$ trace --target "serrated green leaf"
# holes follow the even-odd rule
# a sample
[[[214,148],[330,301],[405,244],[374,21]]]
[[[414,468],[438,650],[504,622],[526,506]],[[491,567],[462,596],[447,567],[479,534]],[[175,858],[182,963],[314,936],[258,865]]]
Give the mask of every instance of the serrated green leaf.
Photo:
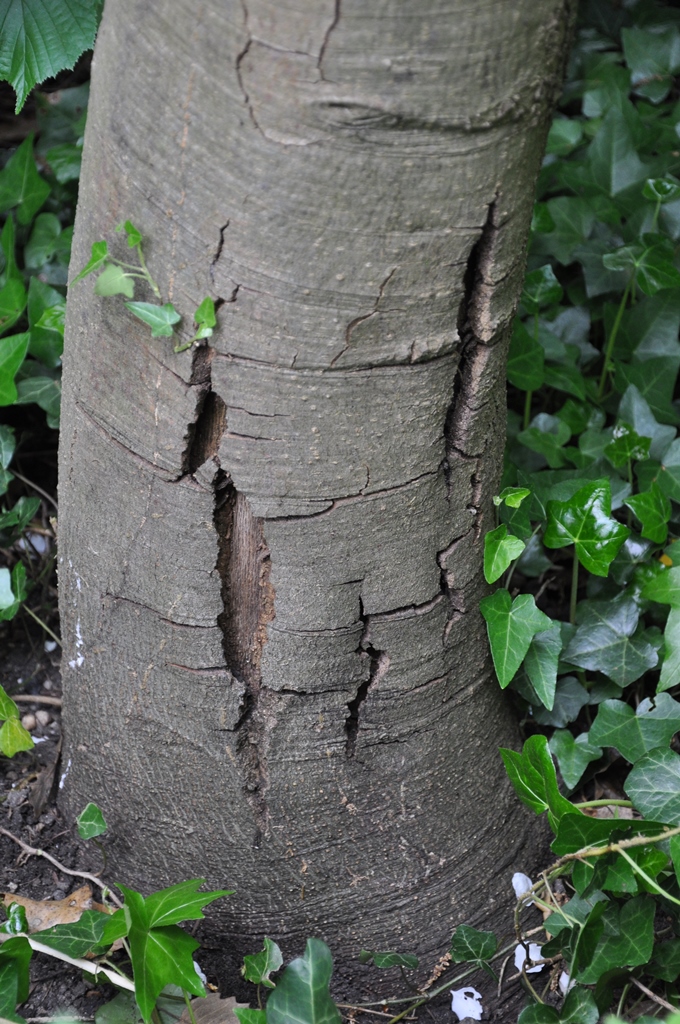
[[[80,958],[99,945],[109,915],[101,911],[93,910],[86,910],[81,915],[78,921],[60,924],[40,931],[40,941],[51,948],[55,949],[71,957]]]
[[[19,719],[15,718],[9,718],[4,723],[0,729],[0,751],[7,757],[12,757],[18,752],[31,749],[34,745],[33,739],[28,731],[24,728]]]
[[[132,298],[134,294],[134,280],[131,275],[118,265],[110,263],[105,268],[101,274],[97,277],[94,288],[95,294],[105,297],[109,297],[117,294],[121,294],[126,296]]]
[[[449,951],[453,963],[469,962],[487,962],[495,955],[498,945],[497,937],[493,932],[481,931],[466,925],[458,926],[453,934]]]
[[[340,1024],[341,1019],[338,1010],[329,993],[329,984],[332,971],[332,961],[329,949],[321,940],[310,938],[307,942],[304,955],[290,963],[283,973],[276,987],[268,998],[266,1012],[267,1024]]]
[[[615,747],[629,762],[634,763],[653,748],[667,746],[673,736],[680,728],[680,704],[665,693],[660,693],[654,699],[646,698],[634,709],[623,701],[609,700],[602,703],[599,707],[597,716],[589,732],[589,738],[595,745]]]
[[[513,600],[507,590],[500,589],[480,603],[480,609],[486,622],[493,662],[500,685],[503,689],[508,685],[516,673],[525,656],[534,635],[551,627],[551,619],[536,607],[533,596],[526,594],[521,594]]]
[[[5,0],[0,25],[0,77],[10,82],[16,93],[16,114],[20,111],[33,86],[67,68],[72,68],[81,53],[93,46],[98,20],[98,5],[80,0],[53,0],[47,5],[39,0]]]
[[[578,737],[574,738],[571,732],[565,729],[557,729],[553,734],[549,742],[550,750],[557,760],[561,775],[567,787],[571,790],[575,789],[588,765],[602,756],[602,749],[594,744],[587,733],[581,733]]]
[[[636,632],[639,618],[639,610],[634,600],[624,593],[609,601],[585,601],[580,604],[577,614],[578,627],[562,655],[564,660],[581,668],[601,672],[610,677],[618,686],[625,686],[637,679],[646,671],[655,667],[658,662],[658,655],[643,634]]]
[[[108,256],[108,243],[104,240],[93,243],[91,253],[91,258],[85,266],[71,282],[72,285],[78,282],[104,265]]]
[[[538,814],[548,810],[548,819],[554,832],[563,814],[574,813],[574,805],[560,794],[555,770],[546,737],[538,734],[531,737],[525,742],[521,753],[500,747],[500,753],[509,777],[521,801]]]
[[[556,687],[558,666],[562,645],[561,631],[559,622],[554,622],[549,628],[534,635],[524,660],[524,668],[535,691],[542,703],[549,712],[553,709]]]
[[[95,803],[89,802],[78,817],[76,819],[77,828],[81,839],[88,840],[96,837],[107,831],[107,825],[101,810]]]
[[[279,946],[269,938],[265,937],[263,950],[256,954],[245,956],[242,971],[243,976],[249,981],[257,985],[262,984],[269,988],[274,988],[275,984],[270,977],[271,973],[278,971],[284,962]]]
[[[611,562],[629,534],[629,530],[610,516],[611,496],[609,479],[600,479],[583,487],[568,501],[549,501],[547,507],[547,524],[542,543],[549,548],[559,548],[574,544],[578,560],[589,572],[599,576],[606,576]]]
[[[126,307],[137,317],[152,328],[152,337],[167,336],[173,336],[173,325],[182,319],[170,302],[162,306],[144,302],[125,302]]]
[[[487,582],[492,583],[499,579],[509,566],[522,552],[525,546],[522,540],[508,534],[506,525],[502,525],[486,534],[484,540],[484,574]]]
[[[635,806],[646,818],[672,825],[680,825],[680,757],[670,749],[660,748],[643,756],[635,765],[626,779],[625,790]]]

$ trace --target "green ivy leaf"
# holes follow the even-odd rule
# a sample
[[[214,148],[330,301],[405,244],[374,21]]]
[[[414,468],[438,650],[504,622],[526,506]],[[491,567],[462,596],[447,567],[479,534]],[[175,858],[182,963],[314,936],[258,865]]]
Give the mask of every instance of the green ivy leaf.
[[[0,335],[8,330],[18,321],[25,309],[27,300],[26,292],[22,282],[11,277],[0,291]],[[1,348],[4,343],[0,343]]]
[[[519,595],[513,602],[508,590],[500,589],[480,602],[480,609],[486,621],[493,662],[500,685],[504,689],[515,675],[527,652],[533,636],[551,627],[552,623],[551,619],[536,607],[533,596],[526,594]]]
[[[668,604],[673,608],[680,609],[680,566],[675,566],[666,569],[644,583],[641,592],[641,597],[663,604]]]
[[[599,707],[597,716],[589,732],[589,738],[593,743],[616,748],[623,757],[633,764],[653,748],[668,746],[673,736],[680,728],[680,704],[664,692],[652,699],[647,697],[634,709],[624,702],[617,700],[605,700]]]
[[[205,879],[197,878],[173,885],[150,895],[144,902],[150,925],[153,928],[177,924],[183,921],[203,919],[202,908],[222,897],[232,895],[233,891],[225,890],[198,892],[199,887],[205,883]]]
[[[233,1012],[240,1024],[266,1024],[266,1010],[253,1009],[245,1007],[234,1007]]]
[[[0,1017],[23,1024],[25,1020],[15,1013],[16,1006],[28,1000],[30,982],[29,973],[29,964],[33,953],[27,938],[22,936],[17,936],[9,939],[0,946]]]
[[[576,985],[567,995],[559,1017],[560,1024],[597,1024],[600,1019],[600,1012],[593,991]]]
[[[39,176],[33,153],[33,135],[29,135],[20,145],[0,172],[0,211],[6,211],[16,207],[19,224],[29,224],[50,194],[50,186]],[[0,75],[2,75],[2,57],[5,23],[3,23],[3,30],[0,34]],[[21,0],[21,3],[30,2],[32,0]],[[19,5],[18,0],[14,0],[15,5]]]
[[[647,895],[641,895],[621,904],[612,901],[606,908],[602,916],[603,929],[599,941],[589,962],[578,971],[578,980],[586,984],[595,984],[605,972],[616,968],[640,966],[650,960],[654,942],[654,917],[656,910],[656,902]]]
[[[105,297],[109,297],[118,294],[122,294],[132,299],[134,293],[134,278],[121,267],[115,264],[107,264],[102,273],[97,277],[94,288],[95,294]]]
[[[303,957],[293,960],[284,971],[276,987],[268,998],[266,1012],[267,1024],[290,1024],[297,1021],[306,1024],[340,1024],[341,1020],[338,1010],[330,995],[328,988],[332,971],[331,953],[325,943],[318,939],[309,938]]]
[[[33,740],[29,732],[25,729],[17,718],[9,718],[4,723],[0,731],[0,751],[4,756],[12,758],[18,752],[31,749],[34,745]]]
[[[630,425],[625,423],[619,423],[613,429],[613,440],[604,449],[604,454],[614,467],[622,468],[632,461],[643,460],[649,458],[651,439],[638,435]]]
[[[170,302],[162,306],[144,302],[125,302],[126,307],[138,318],[151,327],[152,331],[152,337],[166,336],[170,337],[174,334],[172,325],[178,322],[182,319]]]
[[[0,77],[10,82],[16,93],[16,114],[20,111],[33,86],[67,68],[72,68],[80,54],[93,47],[98,21],[98,8],[96,4],[82,0],[50,0],[49,4],[36,0],[6,0],[3,4],[2,31],[0,35]]]
[[[554,832],[563,815],[575,813],[574,805],[559,793],[556,774],[546,737],[537,733],[525,742],[521,753],[500,747],[500,752],[508,775],[521,801],[538,814],[548,810],[548,819]]]
[[[532,419],[528,428],[520,432],[517,436],[518,441],[524,446],[537,453],[543,455],[551,468],[559,468],[565,465],[565,458],[563,447],[571,437],[571,432],[566,423],[556,417],[546,413],[540,413]]]
[[[563,293],[562,287],[556,277],[550,263],[526,274],[523,291],[520,300],[528,314],[537,314],[541,308],[557,304],[562,297]]]
[[[531,492],[527,487],[521,487],[510,486],[504,488],[501,493],[493,498],[493,502],[497,506],[504,503],[509,507],[515,509],[520,507],[525,498],[529,496]]]
[[[556,687],[559,658],[562,650],[562,641],[560,623],[554,621],[550,628],[534,635],[524,660],[524,667],[528,677],[535,691],[545,708],[549,711],[553,709]]]
[[[680,608],[671,608],[664,631],[664,656],[659,681],[657,687],[657,694],[680,684]]]
[[[419,960],[415,955],[392,952],[380,952],[365,950],[361,950],[359,957],[359,962],[363,964],[368,964],[372,962],[377,968],[387,968],[398,967],[408,969],[416,969],[419,964]]]
[[[35,219],[30,237],[24,249],[24,259],[26,267],[39,269],[52,258],[56,250],[57,242],[62,231],[62,225],[55,213],[39,213]]]
[[[36,403],[46,412],[48,425],[55,430],[59,424],[61,393],[61,382],[55,378],[44,376],[26,377],[17,383],[17,396],[14,404],[25,404]]]
[[[133,248],[141,244],[143,240],[142,234],[129,219],[125,221],[125,222],[116,226],[115,231],[118,232],[124,231],[126,235],[128,247]]]
[[[17,705],[9,696],[4,689],[0,685],[0,719],[19,718],[19,713]],[[2,584],[0,580],[0,600],[2,597]],[[5,570],[9,577],[9,572]]]
[[[107,825],[101,810],[95,803],[89,802],[78,817],[76,819],[77,828],[81,839],[88,840],[96,837],[107,831]]]
[[[672,77],[680,67],[680,49],[677,27],[673,27],[663,32],[650,32],[641,27],[623,28],[621,36],[626,62],[632,73],[632,86],[638,94],[647,98],[653,103],[659,103],[666,97],[672,85]]]
[[[578,560],[589,572],[599,576],[606,576],[611,562],[629,534],[629,530],[610,516],[611,502],[610,485],[608,479],[601,479],[582,487],[569,501],[549,501],[547,507],[547,523],[543,541],[547,548],[559,548],[574,544]]]
[[[569,790],[575,789],[588,765],[592,762],[600,759],[602,755],[602,749],[590,741],[589,733],[582,733],[575,738],[568,729],[557,729],[552,735],[549,742],[550,750],[557,760],[561,775]]]
[[[12,405],[16,402],[18,393],[14,378],[27,353],[30,337],[28,332],[4,338],[0,343],[0,406]]]
[[[668,524],[671,514],[671,503],[654,480],[648,490],[625,499],[624,504],[632,510],[640,523],[642,536],[660,545],[665,544],[668,533]]]
[[[680,182],[666,178],[650,178],[645,183],[642,193],[644,197],[653,201],[663,203],[671,201],[680,198]]]
[[[71,181],[76,181],[80,178],[82,159],[82,146],[75,143],[64,143],[49,149],[45,154],[45,158],[55,178],[61,185]]]
[[[509,566],[522,552],[525,546],[522,540],[508,534],[506,525],[502,525],[486,534],[484,540],[484,575],[487,582],[492,583],[499,579]]]
[[[78,921],[60,924],[44,930],[40,931],[40,942],[71,957],[82,957],[100,944],[103,932],[109,915],[103,912],[95,910],[85,910]]]
[[[474,963],[486,963],[495,955],[498,944],[496,936],[493,932],[481,931],[466,925],[458,926],[453,934],[449,951],[453,963],[469,962]]]
[[[216,325],[216,317],[214,299],[207,297],[201,302],[194,315],[194,321],[198,328],[196,335],[196,339],[203,339],[211,336]]]
[[[586,847],[606,845],[611,842],[615,832],[619,838],[630,838],[636,835],[658,835],[665,827],[655,822],[625,820],[627,819],[597,819],[576,811],[575,805],[571,805],[572,813],[564,814],[560,820],[556,838],[550,847],[557,856],[578,852]]]
[[[92,244],[91,257],[86,265],[72,281],[71,286],[103,266],[108,256],[108,246],[106,241],[103,240]]]
[[[639,158],[635,139],[630,125],[621,107],[613,106],[606,114],[593,140],[588,148],[587,157],[588,170],[593,182],[606,196],[615,197],[635,185],[639,185],[649,177],[649,169]]]
[[[673,825],[680,825],[680,757],[670,749],[660,748],[643,756],[635,765],[628,776],[625,785],[625,790],[638,811],[649,819]]]
[[[508,379],[513,386],[525,391],[535,391],[543,385],[544,352],[542,347],[520,320],[516,318],[514,326],[508,355],[507,374]]]
[[[672,939],[666,942],[659,943],[655,946],[653,958],[649,968],[650,974],[654,977],[670,982],[674,982],[680,974],[680,939]]]
[[[636,632],[639,618],[639,610],[634,600],[624,593],[609,601],[582,601],[577,612],[578,627],[562,655],[564,660],[581,668],[601,672],[608,676],[619,686],[625,686],[637,679],[646,671],[657,666],[658,654],[643,633]]]
[[[532,1004],[523,1009],[518,1018],[517,1024],[559,1024],[560,1018],[557,1010],[546,1004]]]
[[[261,984],[269,988],[275,988],[275,983],[271,981],[270,974],[279,970],[283,963],[283,958],[279,946],[269,938],[265,937],[263,950],[256,954],[245,956],[241,974],[249,981],[257,985]]]
[[[176,984],[191,994],[202,996],[206,994],[195,968],[192,955],[200,944],[176,925],[165,927],[152,927],[144,898],[139,894],[121,885],[118,886],[125,895],[124,913],[128,924],[127,932],[134,979],[136,1000],[145,1023],[149,1024],[159,994],[167,984]]]
[[[27,309],[30,332],[29,353],[51,370],[60,366],[63,350],[63,343],[65,304],[63,296],[57,291],[34,276],[30,278]],[[51,311],[61,316],[57,330],[46,329],[39,322]]]

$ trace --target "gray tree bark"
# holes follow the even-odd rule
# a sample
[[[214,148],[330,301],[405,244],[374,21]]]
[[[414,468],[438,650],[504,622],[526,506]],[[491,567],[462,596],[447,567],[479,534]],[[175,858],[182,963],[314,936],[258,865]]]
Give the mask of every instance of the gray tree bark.
[[[567,45],[572,0],[107,0],[95,59],[74,250],[73,273],[85,265],[92,242],[104,237],[125,258],[115,226],[129,217],[143,231],[149,268],[183,316],[182,335],[190,338],[192,312],[207,293],[217,301],[219,327],[208,346],[177,356],[116,301],[95,297],[90,278],[72,287],[67,315],[59,522],[61,611],[65,646],[65,807],[72,814],[93,798],[105,809],[116,876],[147,891],[195,875],[237,891],[212,917],[235,964],[267,934],[298,954],[310,933],[328,940],[341,966],[365,946],[440,956],[455,924],[484,922],[509,903],[511,871],[532,861],[532,842],[496,750],[517,736],[493,676],[477,602],[484,593],[480,556],[504,444],[504,364],[508,330],[522,281],[534,183]]]

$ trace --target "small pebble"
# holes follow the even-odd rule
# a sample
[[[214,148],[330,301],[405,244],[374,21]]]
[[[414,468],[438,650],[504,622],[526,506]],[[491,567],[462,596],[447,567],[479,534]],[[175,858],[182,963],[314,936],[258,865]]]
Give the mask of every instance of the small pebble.
[[[48,691],[49,691],[53,688],[53,684],[51,680],[46,678],[43,684],[43,688]]]
[[[51,716],[49,712],[45,710],[41,709],[35,713],[35,719],[38,724],[42,727],[47,726],[51,720]]]
[[[51,653],[56,649],[57,645],[56,641],[48,640],[44,642],[44,649],[46,653]]]
[[[32,713],[28,713],[21,717],[21,723],[24,728],[29,732],[36,728],[36,716]]]

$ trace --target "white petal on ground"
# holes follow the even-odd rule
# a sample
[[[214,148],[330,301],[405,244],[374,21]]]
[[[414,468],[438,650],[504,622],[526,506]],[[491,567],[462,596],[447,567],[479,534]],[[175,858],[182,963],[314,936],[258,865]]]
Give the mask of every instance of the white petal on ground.
[[[57,645],[56,641],[51,640],[47,640],[44,644],[44,648],[45,652],[51,653],[56,649]]]
[[[523,965],[527,957],[526,951],[524,946],[520,944],[516,947],[514,959],[515,966],[518,970],[522,970]],[[542,959],[542,949],[537,943],[529,943],[529,955],[531,960],[538,960]],[[526,968],[526,973],[535,973],[542,970],[543,964],[538,965]]]
[[[194,961],[194,967],[199,978],[204,985],[207,983],[207,978],[196,961]]]
[[[532,881],[527,875],[517,871],[512,878],[512,887],[518,900],[526,893],[530,891],[533,885]],[[525,902],[527,906],[533,905],[533,900]]]
[[[467,987],[459,990],[451,990],[452,1000],[451,1008],[452,1012],[456,1014],[459,1020],[463,1020],[467,1017],[476,1020],[481,1020],[483,1010],[481,1000],[483,996],[473,988]]]
[[[560,975],[558,984],[561,993],[566,996],[571,989],[576,984],[565,970]]]

